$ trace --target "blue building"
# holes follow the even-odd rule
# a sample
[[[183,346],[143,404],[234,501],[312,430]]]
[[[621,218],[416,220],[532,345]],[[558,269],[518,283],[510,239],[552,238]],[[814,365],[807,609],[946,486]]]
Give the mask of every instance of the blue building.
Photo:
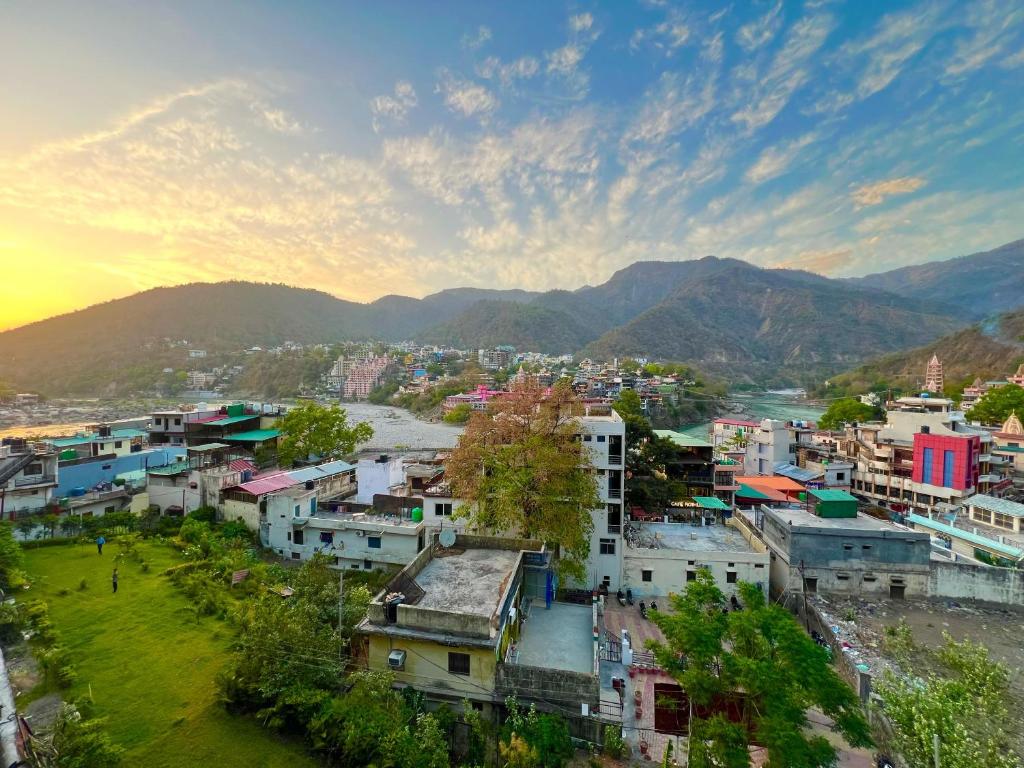
[[[110,456],[103,458],[78,460],[60,463],[58,470],[58,483],[54,496],[60,498],[71,495],[72,490],[76,488],[90,489],[102,483],[112,483],[117,476],[126,473],[170,464],[185,456],[184,450],[180,447],[146,449],[121,456]]]

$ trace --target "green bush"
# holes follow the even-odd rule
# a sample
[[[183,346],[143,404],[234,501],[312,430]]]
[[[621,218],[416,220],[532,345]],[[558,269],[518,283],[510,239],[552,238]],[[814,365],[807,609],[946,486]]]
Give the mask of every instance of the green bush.
[[[212,506],[201,506],[189,513],[186,520],[195,520],[212,525],[216,519],[216,508]]]
[[[614,759],[621,759],[625,746],[620,727],[612,725],[606,725],[603,733],[604,739],[603,750],[604,754]]]

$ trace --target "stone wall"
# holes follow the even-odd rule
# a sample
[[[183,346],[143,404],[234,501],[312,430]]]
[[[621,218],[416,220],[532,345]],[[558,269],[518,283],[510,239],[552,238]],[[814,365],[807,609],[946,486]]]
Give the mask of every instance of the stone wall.
[[[929,582],[929,596],[961,599],[973,599],[983,601],[1016,605],[1024,605],[1024,571],[1014,569],[978,566],[968,564],[933,562]]]

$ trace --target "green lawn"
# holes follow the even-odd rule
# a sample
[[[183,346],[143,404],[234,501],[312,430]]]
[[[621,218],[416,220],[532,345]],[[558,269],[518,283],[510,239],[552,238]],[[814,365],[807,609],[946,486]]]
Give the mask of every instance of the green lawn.
[[[72,697],[92,691],[97,715],[107,718],[107,729],[112,739],[127,749],[124,765],[151,768],[187,766],[304,768],[318,764],[306,755],[300,743],[281,740],[251,719],[227,714],[215,701],[214,676],[223,664],[231,632],[230,625],[212,618],[195,619],[190,613],[187,600],[161,573],[180,559],[168,545],[141,543],[138,548],[151,567],[145,574],[138,563],[125,559],[119,567],[119,592],[112,595],[111,578],[117,540],[109,542],[100,557],[92,544],[49,547],[26,551],[26,566],[34,585],[22,599],[42,598],[49,604],[51,618],[63,642],[70,649],[80,679],[71,692]],[[86,578],[89,588],[79,592],[80,579]],[[70,589],[70,595],[58,596],[62,588]]]

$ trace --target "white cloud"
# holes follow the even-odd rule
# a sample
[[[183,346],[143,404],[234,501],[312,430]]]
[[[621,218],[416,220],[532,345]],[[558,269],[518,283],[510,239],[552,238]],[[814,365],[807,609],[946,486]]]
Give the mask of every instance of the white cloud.
[[[410,109],[416,106],[418,102],[417,96],[412,84],[406,81],[398,81],[395,86],[394,95],[383,95],[375,97],[371,102],[371,111],[373,118],[373,127],[375,132],[379,132],[383,125],[385,118],[399,124],[403,124]]]
[[[786,143],[765,149],[760,155],[755,163],[747,170],[745,177],[750,183],[759,184],[784,174],[803,148],[809,145],[817,139],[817,135],[812,132]]]
[[[657,84],[646,93],[638,114],[627,128],[622,138],[622,145],[640,153],[647,147],[661,144],[702,120],[715,107],[715,82],[713,77],[703,77],[693,74],[684,79],[674,72],[665,72],[660,77]]]
[[[909,194],[925,185],[925,179],[917,177],[902,177],[877,182],[861,186],[854,190],[851,197],[859,206],[873,206],[883,203],[889,196]]]
[[[584,51],[581,45],[570,43],[547,54],[547,72],[565,75],[573,74],[584,56]]]
[[[518,80],[524,80],[532,78],[537,75],[540,70],[540,64],[537,59],[531,56],[524,56],[504,64],[499,58],[492,56],[487,58],[477,66],[477,74],[483,79],[496,79],[505,87],[510,87]]]
[[[979,0],[966,7],[966,23],[971,33],[957,40],[953,55],[945,70],[947,75],[957,77],[973,72],[991,60],[1004,54],[1014,45],[1018,50],[1010,52],[1010,56],[1020,58],[1024,42],[1018,34],[1019,28],[1024,21],[1024,8],[998,0]]]
[[[489,27],[482,25],[472,33],[468,33],[462,37],[462,47],[470,50],[476,50],[480,48],[485,44],[492,39],[492,33]]]
[[[736,41],[744,51],[750,53],[771,42],[781,27],[782,23],[781,11],[782,7],[781,1],[763,16],[741,27],[736,34]]]
[[[581,13],[570,17],[569,22],[570,30],[576,33],[583,32],[590,30],[593,24],[593,16],[589,13]]]
[[[672,10],[665,20],[649,28],[637,28],[629,40],[631,49],[636,50],[647,41],[656,48],[663,50],[668,57],[691,40],[692,34],[691,26],[678,11]]]
[[[477,117],[482,120],[487,120],[500,104],[498,98],[490,91],[482,85],[460,78],[446,69],[441,71],[441,78],[436,90],[443,95],[445,104],[451,111],[464,117]]]
[[[737,110],[732,116],[733,121],[744,125],[748,131],[754,131],[772,122],[787,104],[792,96],[811,77],[807,69],[813,55],[821,48],[834,26],[833,17],[823,14],[802,19],[791,27],[784,44],[776,54],[767,72],[755,82],[746,105]]]

